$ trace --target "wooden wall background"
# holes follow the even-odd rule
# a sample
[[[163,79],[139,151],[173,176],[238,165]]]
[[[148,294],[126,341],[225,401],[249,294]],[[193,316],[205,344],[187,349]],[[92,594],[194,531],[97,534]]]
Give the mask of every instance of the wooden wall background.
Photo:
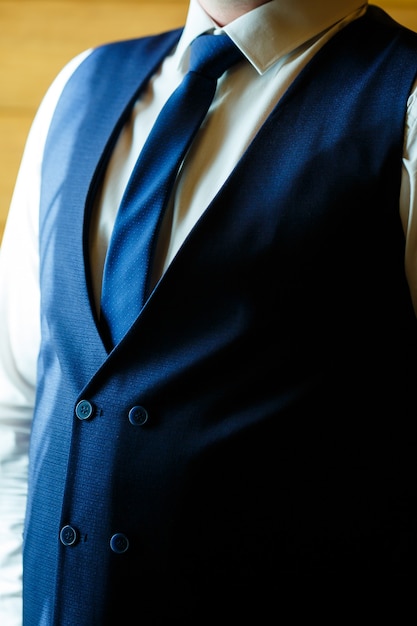
[[[2,235],[15,180],[26,137],[35,112],[48,86],[62,66],[76,54],[91,46],[113,40],[156,32],[183,24],[189,0],[0,0],[0,240]],[[395,19],[417,31],[417,0],[376,0],[375,2],[387,10]]]

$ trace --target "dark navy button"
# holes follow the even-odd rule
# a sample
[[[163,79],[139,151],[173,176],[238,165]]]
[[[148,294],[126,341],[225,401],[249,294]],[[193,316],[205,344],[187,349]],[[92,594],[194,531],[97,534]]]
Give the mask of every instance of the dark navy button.
[[[75,413],[78,419],[82,420],[86,420],[92,417],[94,410],[93,405],[87,400],[82,400],[77,403],[75,410]]]
[[[145,408],[141,406],[134,406],[129,412],[128,416],[131,423],[135,426],[141,426],[145,424],[148,420],[149,415]]]
[[[60,534],[60,539],[63,545],[67,546],[71,546],[75,544],[77,540],[78,537],[77,532],[72,526],[68,525],[66,525],[61,529]]]
[[[116,533],[111,537],[110,542],[110,546],[112,551],[118,554],[121,554],[127,551],[129,547],[129,542],[126,536],[122,533]]]

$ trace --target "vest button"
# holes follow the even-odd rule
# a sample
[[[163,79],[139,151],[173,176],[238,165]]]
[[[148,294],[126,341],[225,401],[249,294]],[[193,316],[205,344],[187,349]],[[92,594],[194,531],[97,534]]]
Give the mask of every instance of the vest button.
[[[130,409],[128,416],[130,423],[135,426],[143,426],[148,420],[149,416],[147,411],[144,407],[140,406],[135,406]]]
[[[94,411],[93,406],[88,400],[83,399],[77,403],[75,410],[75,413],[78,419],[82,420],[86,420],[92,417]]]
[[[118,554],[121,554],[127,551],[129,547],[129,542],[126,536],[122,533],[116,533],[111,537],[110,542],[110,546],[112,551]]]
[[[77,540],[78,536],[77,532],[72,526],[68,525],[66,525],[61,529],[60,534],[60,540],[63,545],[67,546],[71,546],[75,544]]]

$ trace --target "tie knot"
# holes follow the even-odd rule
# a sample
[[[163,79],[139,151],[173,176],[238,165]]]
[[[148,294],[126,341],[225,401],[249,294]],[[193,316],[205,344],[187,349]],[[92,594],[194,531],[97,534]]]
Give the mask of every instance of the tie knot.
[[[190,61],[189,71],[202,74],[210,78],[217,79],[230,67],[243,58],[243,55],[229,37],[225,34],[214,35],[212,34],[203,34],[195,39],[191,44]]]

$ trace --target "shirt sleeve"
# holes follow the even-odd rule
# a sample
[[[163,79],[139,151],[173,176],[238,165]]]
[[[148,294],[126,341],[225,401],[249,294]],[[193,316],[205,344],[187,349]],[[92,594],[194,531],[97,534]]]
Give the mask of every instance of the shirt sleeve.
[[[22,158],[9,211],[0,251],[0,623],[9,626],[20,626],[22,622],[22,538],[27,492],[29,438],[35,399],[37,363],[40,342],[40,295],[39,284],[38,225],[41,171],[44,146],[52,115],[63,88],[71,74],[90,51],[86,51],[71,61],[60,73],[52,84],[39,107],[28,136]]]
[[[400,196],[400,214],[406,239],[405,260],[405,269],[415,312],[417,313],[417,82],[408,100],[404,145],[402,175],[402,182]]]

